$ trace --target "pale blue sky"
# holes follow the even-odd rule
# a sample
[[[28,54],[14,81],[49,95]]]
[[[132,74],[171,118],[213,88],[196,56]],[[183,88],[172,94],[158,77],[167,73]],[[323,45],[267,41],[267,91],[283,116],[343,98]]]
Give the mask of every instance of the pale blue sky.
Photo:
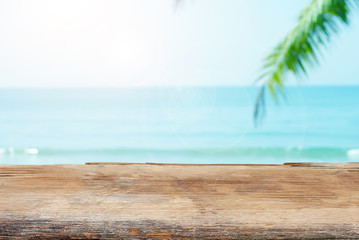
[[[99,87],[190,85],[247,85],[252,83],[258,75],[263,59],[294,25],[301,10],[310,1],[306,0],[187,0],[174,11],[174,0],[128,0],[124,1],[112,0],[64,0],[60,1],[38,0],[1,0],[0,5],[0,87]],[[352,25],[348,28],[343,28],[339,37],[335,37],[325,52],[321,66],[313,71],[303,83],[308,84],[358,84],[359,69],[358,65],[359,47],[359,10],[352,14]]]

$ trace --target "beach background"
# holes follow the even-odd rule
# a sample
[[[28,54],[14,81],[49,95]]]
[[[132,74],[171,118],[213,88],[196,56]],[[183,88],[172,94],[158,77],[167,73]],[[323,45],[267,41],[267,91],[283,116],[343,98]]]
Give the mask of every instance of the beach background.
[[[298,162],[345,162],[359,160],[353,149],[359,149],[359,113],[357,109],[359,102],[359,86],[314,86],[288,87],[286,100],[278,104],[268,97],[266,118],[255,128],[252,117],[254,100],[258,89],[251,87],[155,87],[133,88],[34,88],[0,89],[0,164],[82,164],[86,162],[136,162],[185,163],[248,164]]]
[[[359,19],[358,8],[349,17],[350,27],[340,26],[340,37],[333,37],[327,48],[318,49],[318,68],[311,69],[312,65],[304,61],[307,74],[293,76],[290,72],[283,80],[286,96],[276,103],[268,92],[266,114],[258,126],[254,127],[253,112],[260,83],[257,78],[267,71],[265,59],[297,24],[300,13],[311,1],[264,0],[248,1],[229,0],[225,2],[215,0],[193,1],[158,0],[104,1],[83,0],[73,1],[20,0],[0,1],[0,113],[0,164],[82,164],[86,162],[125,162],[250,164],[296,162],[336,162],[359,161],[358,59]]]

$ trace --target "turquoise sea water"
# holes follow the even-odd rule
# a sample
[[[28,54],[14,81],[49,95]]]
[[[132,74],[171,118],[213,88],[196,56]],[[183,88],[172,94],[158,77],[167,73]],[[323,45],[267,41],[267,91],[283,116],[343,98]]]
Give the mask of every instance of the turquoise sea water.
[[[358,155],[352,149],[359,149],[359,87],[347,86],[345,87],[288,87],[287,99],[278,105],[268,98],[267,116],[258,127],[254,127],[252,115],[256,89],[243,87],[184,87],[162,88],[107,89],[0,89],[0,164],[79,164],[94,161],[189,163],[272,163],[295,162],[338,162],[359,161]]]

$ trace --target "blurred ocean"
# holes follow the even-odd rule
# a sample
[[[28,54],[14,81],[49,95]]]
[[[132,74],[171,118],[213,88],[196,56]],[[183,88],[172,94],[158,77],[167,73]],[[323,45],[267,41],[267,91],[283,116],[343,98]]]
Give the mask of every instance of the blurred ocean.
[[[277,104],[267,97],[267,116],[258,127],[254,127],[252,115],[256,89],[243,87],[189,87],[114,89],[105,88],[93,89],[0,89],[0,164],[79,164],[94,161],[181,163],[254,163],[313,162],[338,162],[359,161],[359,136],[359,86],[338,86],[334,87],[322,86],[288,87],[286,99]]]

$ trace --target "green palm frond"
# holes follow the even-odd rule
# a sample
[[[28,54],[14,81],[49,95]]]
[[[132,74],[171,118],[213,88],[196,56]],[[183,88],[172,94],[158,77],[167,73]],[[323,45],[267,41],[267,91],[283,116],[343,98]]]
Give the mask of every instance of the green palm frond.
[[[267,89],[275,100],[278,98],[278,93],[283,93],[287,73],[291,73],[298,77],[306,75],[308,70],[319,64],[318,55],[320,52],[320,47],[326,44],[330,39],[331,35],[337,33],[339,28],[340,23],[348,24],[350,11],[354,5],[358,4],[359,0],[312,0],[312,2],[301,12],[298,23],[294,29],[276,46],[271,54],[265,58],[265,63],[263,67],[263,73],[259,78],[261,86],[256,100],[254,112],[254,120],[256,124],[265,114],[265,93]]]

